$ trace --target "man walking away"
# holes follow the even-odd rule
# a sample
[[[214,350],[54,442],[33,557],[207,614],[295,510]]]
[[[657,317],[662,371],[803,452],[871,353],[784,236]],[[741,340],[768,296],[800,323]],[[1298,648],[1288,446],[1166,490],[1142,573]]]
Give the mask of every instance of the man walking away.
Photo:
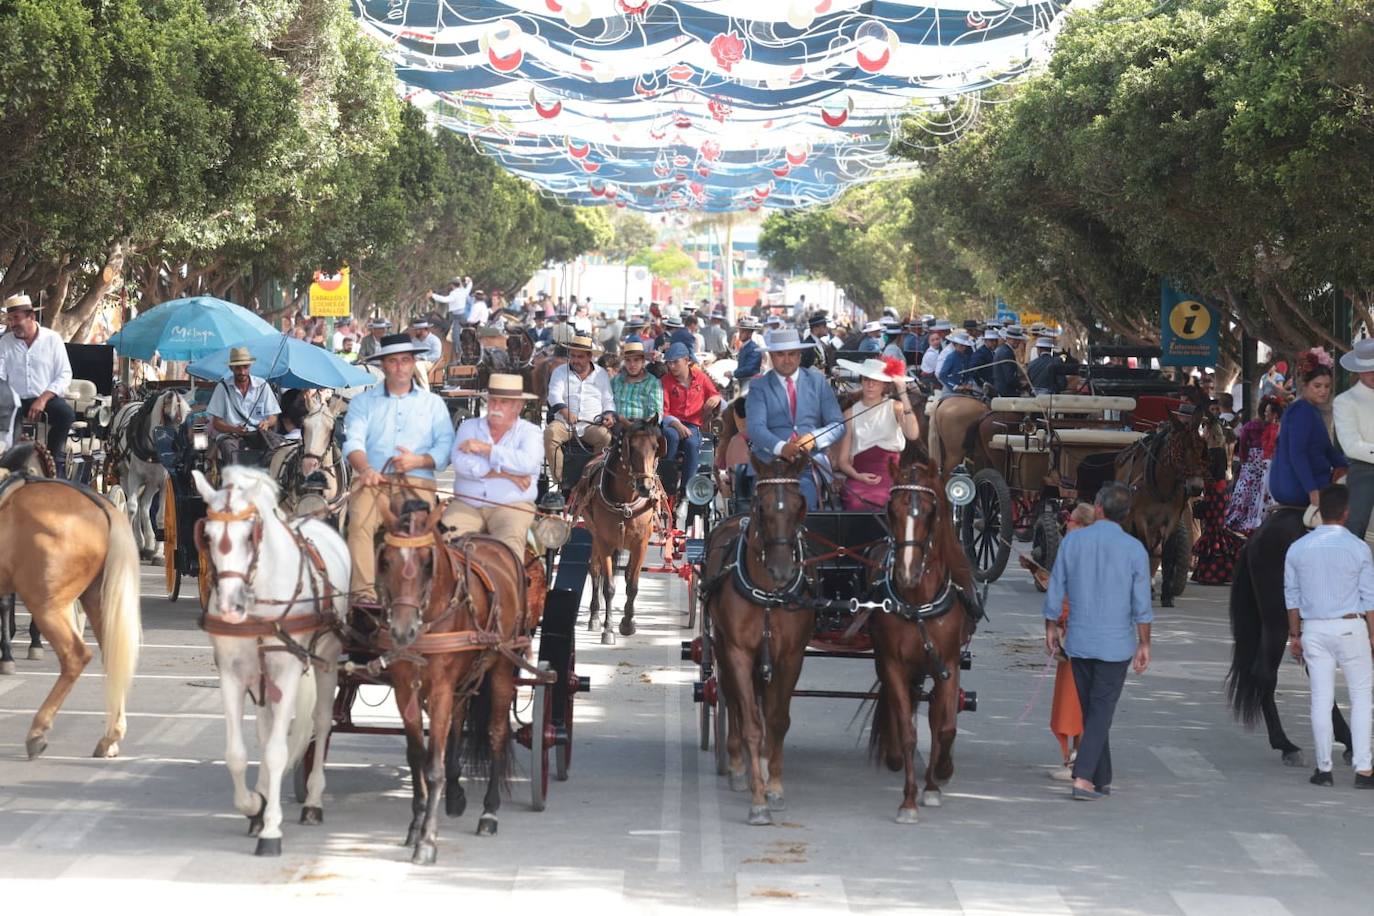
[[[1329,485],[1321,490],[1317,501],[1322,524],[1290,546],[1285,559],[1284,592],[1289,621],[1290,651],[1296,660],[1306,662],[1311,688],[1311,714],[1317,766],[1309,782],[1319,786],[1331,786],[1335,668],[1340,667],[1347,683],[1351,706],[1350,724],[1356,788],[1374,789],[1374,771],[1371,766],[1371,650],[1370,610],[1374,608],[1374,561],[1367,545],[1347,529],[1350,495],[1344,485]]]
[[[1096,497],[1097,523],[1065,537],[1052,569],[1044,606],[1047,648],[1052,655],[1059,651],[1058,620],[1067,597],[1069,610],[1067,636],[1063,650],[1070,659],[1083,716],[1083,734],[1073,772],[1073,800],[1096,800],[1110,794],[1112,768],[1108,735],[1130,663],[1139,674],[1149,667],[1152,614],[1149,562],[1144,546],[1120,527],[1130,509],[1131,493],[1125,485],[1113,482],[1103,486]]]

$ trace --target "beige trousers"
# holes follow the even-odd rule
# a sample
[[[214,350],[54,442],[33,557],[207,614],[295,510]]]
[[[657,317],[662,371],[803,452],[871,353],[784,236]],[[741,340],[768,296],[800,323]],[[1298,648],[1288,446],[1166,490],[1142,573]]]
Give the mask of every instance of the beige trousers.
[[[448,531],[445,539],[452,540],[459,536],[470,534],[487,534],[499,540],[512,549],[519,563],[523,565],[529,531],[533,522],[535,506],[533,502],[521,502],[506,506],[474,507],[456,498],[449,502],[443,514],[442,523]]]
[[[392,498],[394,487],[369,487],[358,490],[350,497],[347,524],[347,542],[351,559],[350,589],[355,602],[370,603],[376,599],[375,581],[376,577],[377,536],[384,526],[383,516],[379,507],[382,500]],[[404,481],[415,486],[414,495],[434,507],[437,500],[434,480],[416,477],[406,477]]]
[[[550,483],[555,490],[562,478],[562,457],[561,446],[574,438],[574,431],[560,418],[553,421],[545,428],[544,437],[547,465],[550,471]],[[610,432],[606,427],[598,425],[590,425],[580,437],[583,444],[591,450],[600,450],[606,448],[610,443]]]

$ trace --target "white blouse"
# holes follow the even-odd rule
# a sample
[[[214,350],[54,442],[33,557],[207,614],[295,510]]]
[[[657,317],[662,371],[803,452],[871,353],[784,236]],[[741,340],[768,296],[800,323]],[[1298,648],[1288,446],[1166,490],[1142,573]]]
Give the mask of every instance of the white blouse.
[[[856,402],[849,410],[851,442],[850,456],[855,456],[874,446],[893,452],[900,452],[905,448],[906,439],[897,418],[897,402],[889,399],[885,404],[867,410],[862,402]]]

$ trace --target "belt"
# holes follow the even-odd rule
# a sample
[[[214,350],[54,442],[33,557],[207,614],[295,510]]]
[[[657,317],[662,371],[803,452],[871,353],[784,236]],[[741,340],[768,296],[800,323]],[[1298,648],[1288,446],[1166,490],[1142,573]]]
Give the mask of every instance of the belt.
[[[1303,618],[1307,622],[1311,622],[1337,620],[1348,620],[1361,619],[1365,618],[1366,613],[1348,613],[1343,615],[1326,618]]]

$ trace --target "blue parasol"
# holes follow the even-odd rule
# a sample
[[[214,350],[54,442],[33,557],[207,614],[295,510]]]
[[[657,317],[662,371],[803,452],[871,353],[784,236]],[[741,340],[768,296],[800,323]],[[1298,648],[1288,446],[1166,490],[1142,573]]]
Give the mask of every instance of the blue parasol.
[[[255,358],[252,374],[277,382],[283,388],[344,388],[372,384],[376,379],[365,371],[349,364],[327,350],[279,333],[272,333],[235,344],[246,347]],[[224,348],[199,359],[188,366],[188,373],[194,377],[213,382],[229,376],[228,363],[230,348]]]
[[[213,297],[202,296],[168,301],[158,305],[129,322],[109,340],[121,357],[148,360],[157,352],[165,360],[191,360],[263,335],[277,333],[270,324],[246,308]]]

